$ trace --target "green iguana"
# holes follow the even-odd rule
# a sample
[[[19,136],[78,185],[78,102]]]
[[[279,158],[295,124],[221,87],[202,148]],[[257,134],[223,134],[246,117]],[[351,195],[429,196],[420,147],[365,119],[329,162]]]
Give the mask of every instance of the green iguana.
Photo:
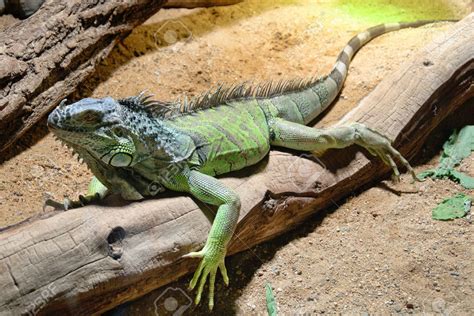
[[[217,270],[221,272],[224,282],[228,285],[228,278],[224,262],[227,246],[232,237],[239,217],[240,197],[213,176],[241,169],[257,163],[268,154],[271,146],[278,146],[299,150],[321,153],[330,148],[341,148],[354,144],[362,146],[392,168],[396,178],[400,175],[393,158],[398,159],[409,171],[414,179],[418,180],[410,165],[383,135],[359,123],[323,129],[304,126],[312,121],[329,106],[339,93],[347,74],[349,64],[355,53],[370,40],[384,33],[408,27],[415,27],[437,21],[420,21],[418,22],[385,24],[373,27],[352,38],[339,55],[336,63],[329,75],[320,79],[314,78],[285,81],[254,86],[243,84],[227,87],[221,86],[192,100],[168,102],[154,101],[142,94],[118,100],[108,97],[101,99],[87,98],[67,106],[65,100],[48,116],[48,126],[56,136],[82,158],[95,176],[90,184],[88,195],[75,202],[67,201],[65,208],[78,206],[111,193],[117,193],[127,200],[138,200],[151,196],[166,189],[188,193],[203,202],[219,207],[203,250],[189,253],[185,257],[202,258],[190,284],[191,290],[199,283],[195,303],[199,304],[204,286],[209,275],[209,309],[214,307],[214,287]]]

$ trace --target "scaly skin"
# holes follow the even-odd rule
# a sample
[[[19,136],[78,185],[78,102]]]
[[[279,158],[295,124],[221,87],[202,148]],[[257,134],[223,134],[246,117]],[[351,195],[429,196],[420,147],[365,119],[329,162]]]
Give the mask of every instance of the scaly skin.
[[[202,258],[189,287],[193,288],[198,285],[196,304],[200,301],[204,285],[209,275],[209,309],[214,306],[214,288],[216,273],[219,268],[226,284],[228,280],[224,261],[228,244],[236,227],[240,208],[240,198],[232,189],[228,188],[213,176],[241,169],[256,163],[267,155],[271,145],[319,153],[331,148],[341,148],[354,144],[363,146],[390,166],[398,178],[399,172],[393,158],[399,160],[417,180],[409,164],[384,136],[358,123],[325,129],[316,129],[305,126],[328,107],[341,90],[350,61],[357,50],[371,39],[386,32],[406,27],[423,25],[430,22],[416,22],[404,24],[388,24],[375,27],[354,37],[340,54],[334,67],[329,75],[320,80],[262,87],[250,93],[243,88],[227,90],[226,97],[219,98],[219,92],[205,96],[212,101],[203,101],[192,110],[166,115],[163,111],[167,105],[187,108],[187,103],[166,104],[149,101],[141,95],[120,100],[110,98],[98,99],[84,99],[68,106],[63,101],[49,116],[48,125],[55,135],[76,152],[87,164],[95,176],[89,194],[79,202],[67,202],[66,206],[79,206],[107,193],[116,193],[128,200],[137,200],[153,195],[166,189],[188,193],[206,203],[219,207],[204,248],[200,251],[191,253],[185,256]]]

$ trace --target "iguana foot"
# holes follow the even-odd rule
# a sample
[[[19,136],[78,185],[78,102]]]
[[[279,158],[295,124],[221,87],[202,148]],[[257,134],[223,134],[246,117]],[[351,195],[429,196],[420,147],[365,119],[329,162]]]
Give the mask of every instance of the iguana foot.
[[[422,179],[418,178],[408,161],[391,145],[390,140],[383,135],[359,123],[354,123],[350,125],[355,130],[355,143],[367,149],[372,155],[377,156],[386,164],[392,168],[395,180],[399,182],[400,173],[396,164],[393,159],[394,158],[398,159],[407,169],[410,173],[415,181],[423,181]]]
[[[44,204],[43,206],[43,210],[48,206],[54,207],[55,209],[67,211],[67,210],[84,206],[89,204],[93,202],[99,201],[101,198],[98,192],[94,195],[88,196],[79,195],[79,200],[75,201],[70,199],[67,196],[64,200],[63,203],[55,201],[51,199],[47,199]]]
[[[43,206],[43,212],[47,205],[55,208],[55,209],[67,211],[67,210],[84,206],[92,203],[97,202],[104,198],[108,193],[108,189],[94,176],[91,181],[88,187],[87,196],[80,195],[77,201],[72,200],[67,197],[65,198],[63,203],[55,201],[51,199],[46,200]]]
[[[190,283],[189,288],[194,289],[199,280],[199,284],[195,301],[196,306],[200,302],[204,286],[209,275],[209,301],[208,305],[210,310],[212,310],[214,305],[214,292],[216,273],[219,268],[225,284],[228,285],[229,281],[225,264],[225,256],[226,252],[225,247],[221,247],[217,245],[207,245],[199,252],[192,252],[183,256],[189,258],[202,258],[202,259]]]
[[[330,148],[344,148],[351,145],[356,144],[365,148],[372,154],[381,158],[383,162],[392,168],[396,179],[401,175],[396,164],[394,158],[398,159],[407,169],[411,174],[415,181],[423,181],[416,176],[414,171],[408,162],[396,149],[391,146],[390,140],[383,135],[359,123],[352,123],[347,125],[337,126],[325,129],[318,129],[291,122],[279,118],[269,122],[272,133],[271,144],[277,146],[299,150],[312,151],[310,152],[321,153]]]

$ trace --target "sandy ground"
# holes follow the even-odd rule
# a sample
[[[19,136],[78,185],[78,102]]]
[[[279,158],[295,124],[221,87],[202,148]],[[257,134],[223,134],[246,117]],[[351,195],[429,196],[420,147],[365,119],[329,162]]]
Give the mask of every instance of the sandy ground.
[[[265,283],[270,282],[273,287],[280,312],[284,314],[324,313],[367,314],[415,313],[463,315],[474,314],[472,226],[464,219],[448,222],[438,222],[431,219],[431,209],[445,198],[457,192],[469,192],[448,181],[428,181],[422,184],[412,184],[406,175],[400,184],[384,181],[344,201],[338,201],[331,210],[313,217],[294,231],[226,260],[232,284],[226,288],[218,276],[215,314],[265,314]],[[127,37],[100,66],[95,75],[82,85],[74,97],[95,96],[123,97],[147,90],[159,98],[168,99],[184,94],[193,96],[220,82],[258,81],[328,73],[339,51],[355,33],[373,25],[374,21],[351,16],[331,1],[247,1],[237,6],[205,9],[161,11]],[[74,197],[85,192],[91,173],[49,134],[32,147],[0,166],[0,226],[7,226],[42,212],[43,201],[49,196],[59,200],[65,196]],[[451,26],[448,22],[410,29],[385,35],[373,41],[361,50],[351,65],[348,77],[340,99],[316,126],[329,126],[340,118],[377,85],[383,77]],[[116,309],[110,314],[154,315],[154,302],[172,294],[166,286],[134,302]],[[173,294],[187,314],[207,314],[206,304],[196,307],[186,305],[194,294],[185,290],[190,276],[170,285],[174,290]],[[440,148],[438,141],[436,148],[427,148],[416,168],[418,172],[436,165]],[[462,17],[468,10],[466,1],[457,1],[446,17]],[[466,172],[474,176],[474,155],[470,156],[461,167]],[[0,20],[0,28],[12,21],[5,17]],[[420,9],[419,16],[430,9]]]

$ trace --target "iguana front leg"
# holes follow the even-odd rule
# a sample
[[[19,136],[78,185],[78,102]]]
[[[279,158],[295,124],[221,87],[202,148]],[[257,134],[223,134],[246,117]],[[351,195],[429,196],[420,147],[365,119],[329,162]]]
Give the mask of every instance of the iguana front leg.
[[[214,305],[214,291],[215,279],[218,268],[227,286],[229,281],[225,265],[225,258],[228,244],[234,232],[238,220],[240,208],[240,200],[238,195],[232,190],[213,177],[204,174],[197,171],[192,170],[174,177],[169,183],[164,183],[169,189],[188,192],[198,199],[209,204],[219,206],[205,245],[201,251],[189,253],[183,257],[202,258],[202,259],[190,283],[191,290],[198,284],[197,294],[195,300],[195,304],[200,303],[202,292],[208,276],[209,276],[209,309],[212,309]]]
[[[406,159],[395,149],[391,145],[389,140],[384,136],[360,123],[353,123],[346,126],[335,127],[326,129],[317,129],[278,118],[271,121],[269,125],[272,132],[271,144],[277,146],[300,150],[312,151],[317,153],[321,153],[330,148],[343,148],[353,144],[359,145],[365,148],[372,154],[382,159],[382,161],[392,168],[395,176],[398,180],[400,174],[393,158],[397,159],[408,169],[415,181],[421,181],[416,175],[414,171]]]
[[[84,206],[91,203],[91,202],[98,201],[102,199],[108,194],[108,190],[106,186],[105,186],[94,176],[89,184],[86,196],[80,195],[78,200],[71,200],[66,197],[63,203],[57,202],[51,199],[46,199],[44,206],[51,206],[57,209],[62,209],[66,210]]]

